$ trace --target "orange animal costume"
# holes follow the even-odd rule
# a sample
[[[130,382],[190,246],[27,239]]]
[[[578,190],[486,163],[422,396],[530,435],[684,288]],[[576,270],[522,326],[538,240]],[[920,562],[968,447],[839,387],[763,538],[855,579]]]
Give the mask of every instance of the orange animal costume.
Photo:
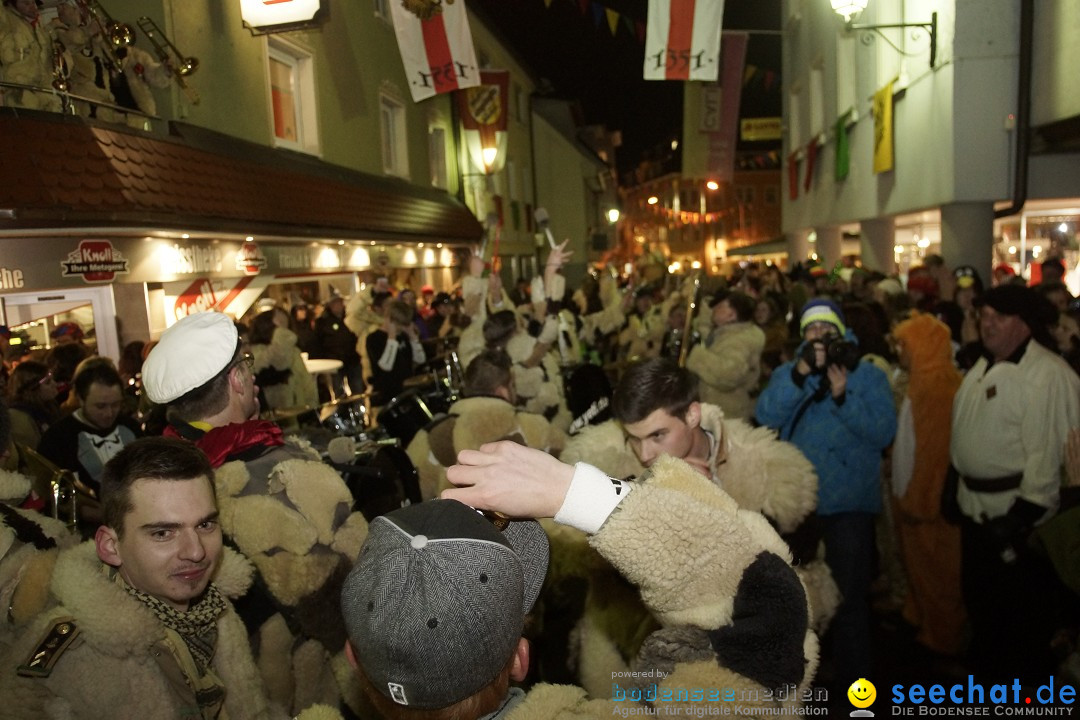
[[[910,359],[908,397],[910,401],[915,440],[911,478],[902,495],[894,498],[901,551],[910,584],[903,610],[904,618],[918,628],[917,640],[931,650],[952,655],[961,651],[965,615],[960,582],[960,531],[941,517],[941,495],[949,463],[952,401],[963,377],[953,364],[949,329],[932,315],[917,314],[896,326],[892,334],[904,344]]]

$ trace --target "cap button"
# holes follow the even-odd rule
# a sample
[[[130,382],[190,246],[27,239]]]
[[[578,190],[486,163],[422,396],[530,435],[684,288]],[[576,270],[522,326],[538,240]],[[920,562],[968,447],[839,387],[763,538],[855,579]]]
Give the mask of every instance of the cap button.
[[[428,542],[428,538],[424,535],[416,535],[411,539],[410,544],[413,549],[419,550],[424,548]]]

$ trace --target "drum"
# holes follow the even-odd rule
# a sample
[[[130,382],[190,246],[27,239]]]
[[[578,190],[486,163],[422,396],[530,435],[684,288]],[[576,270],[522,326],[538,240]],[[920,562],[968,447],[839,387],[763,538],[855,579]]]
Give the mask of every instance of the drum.
[[[354,499],[354,510],[360,511],[369,522],[376,517],[406,505],[421,501],[418,473],[405,452],[396,445],[380,445],[373,453],[361,453],[353,464],[343,465],[333,464],[341,473]]]
[[[393,398],[377,415],[377,424],[386,431],[389,436],[399,439],[403,447],[407,446],[418,432],[434,419],[436,412],[444,412],[449,406],[442,397],[437,385],[431,385],[420,388],[413,388]],[[434,399],[438,401],[433,403],[441,409],[433,409],[429,403]]]

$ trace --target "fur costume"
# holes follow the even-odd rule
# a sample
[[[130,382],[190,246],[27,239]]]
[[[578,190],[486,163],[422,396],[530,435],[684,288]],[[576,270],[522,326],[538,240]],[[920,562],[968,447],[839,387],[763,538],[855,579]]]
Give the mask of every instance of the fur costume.
[[[752,415],[753,403],[750,394],[758,388],[761,371],[761,358],[765,343],[765,333],[752,322],[733,322],[714,329],[707,344],[693,347],[686,358],[686,368],[701,380],[701,397],[703,402],[719,405],[726,417],[745,419]]]
[[[6,717],[31,719],[120,718],[176,718],[195,705],[194,694],[182,680],[180,670],[168,646],[165,628],[152,611],[104,573],[92,541],[60,553],[50,587],[56,606],[38,615],[0,659],[0,697],[4,698]],[[232,720],[240,718],[267,718],[283,716],[270,707],[251,656],[246,630],[229,604],[218,618],[216,647],[211,667],[226,689],[223,714]],[[23,677],[13,670],[33,655],[44,637],[63,618],[71,619],[79,633],[64,650],[57,652],[50,673],[44,677]]]
[[[816,503],[816,473],[802,454],[792,444],[777,440],[773,430],[752,427],[744,421],[725,418],[719,407],[701,403],[701,426],[719,440],[718,459],[713,480],[743,509],[761,513],[783,533],[795,530],[813,511]],[[580,676],[584,684],[591,676],[601,677],[610,663],[610,642],[626,657],[631,657],[639,650],[624,634],[649,622],[642,608],[631,603],[612,603],[607,597],[613,586],[593,558],[580,552],[575,531],[565,529],[551,537],[551,564],[568,575],[578,571],[590,579],[590,592],[586,607],[587,620],[577,632],[580,645]],[[645,470],[625,441],[621,426],[614,420],[589,427],[569,439],[561,458],[566,463],[585,462],[598,467],[612,477],[640,476]],[[816,559],[795,568],[808,593],[814,631],[823,633],[840,603],[839,592],[824,561]],[[610,683],[585,686],[595,696],[610,689]]]
[[[917,640],[940,653],[955,654],[962,649],[965,614],[960,581],[961,549],[960,528],[941,518],[941,496],[948,468],[953,398],[963,378],[953,363],[949,328],[931,315],[917,314],[893,329],[893,335],[903,343],[910,358],[909,384],[907,389],[914,429],[914,455],[910,480],[902,496],[896,499],[896,523],[909,584],[903,611],[905,619],[919,629]]]
[[[256,641],[259,667],[272,698],[295,712],[308,700],[332,701],[324,696],[307,697],[312,685],[326,687],[323,680],[306,679],[301,693],[301,677],[311,677],[312,650],[303,646],[304,639],[316,639],[322,646],[322,656],[314,663],[315,674],[330,677],[329,656],[340,649],[344,631],[337,602],[340,585],[366,537],[367,525],[361,514],[349,511],[354,501],[339,474],[321,461],[310,446],[290,438],[286,445],[272,448],[252,459],[229,461],[217,468],[215,484],[221,524],[225,536],[254,564],[259,576],[255,592],[237,605]]]
[[[48,586],[59,551],[77,544],[80,539],[61,522],[34,511],[22,510],[15,507],[30,493],[31,481],[21,474],[0,470],[0,548],[0,608],[7,608],[4,620],[0,622],[0,653],[11,639],[11,633],[30,620],[48,604]]]
[[[639,587],[641,597],[662,626],[645,639],[634,670],[663,670],[667,677],[613,680],[609,664],[606,680],[608,693],[616,683],[622,693],[637,689],[661,695],[699,688],[722,688],[744,707],[758,707],[771,714],[799,704],[798,691],[779,697],[776,688],[805,689],[812,681],[817,662],[817,638],[809,628],[805,594],[789,563],[786,546],[761,515],[740,510],[733,500],[684,462],[666,456],[655,463],[649,476],[637,485],[589,541],[611,564]],[[587,700],[581,689],[564,686],[537,685],[526,695],[512,693],[505,705],[490,717],[508,720],[608,718],[620,710],[636,707],[627,701]],[[704,698],[690,703],[662,702],[683,715],[730,708],[730,700]]]
[[[254,359],[253,373],[257,374],[266,369],[289,372],[281,383],[270,385],[260,385],[270,409],[280,409],[302,407],[315,407],[318,403],[318,394],[314,376],[307,370],[297,344],[297,335],[288,328],[275,328],[270,344],[254,344],[249,347]]]
[[[60,97],[52,92],[53,48],[49,32],[40,18],[33,24],[11,6],[0,6],[0,81],[36,86],[46,91],[40,92],[8,88],[1,89],[5,105],[59,112],[61,108]]]
[[[557,455],[561,451],[565,441],[565,434],[539,415],[522,411],[500,397],[468,397],[456,402],[450,407],[448,417],[438,420],[419,432],[409,445],[407,454],[419,473],[421,493],[424,499],[436,498],[442,490],[450,487],[446,480],[446,468],[455,463],[457,453],[464,449],[476,449],[485,443],[505,439],[514,439],[529,447]]]

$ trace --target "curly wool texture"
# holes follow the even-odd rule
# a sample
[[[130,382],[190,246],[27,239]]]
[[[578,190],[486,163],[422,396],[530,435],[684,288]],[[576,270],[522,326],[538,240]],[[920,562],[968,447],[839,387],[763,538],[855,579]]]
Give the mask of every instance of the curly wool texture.
[[[588,426],[568,439],[560,458],[564,462],[571,464],[585,462],[598,468],[611,477],[618,478],[637,477],[644,473],[645,469],[627,444],[621,425],[615,420],[609,420],[597,425]]]
[[[607,521],[604,532],[591,538],[591,543],[629,580],[641,589],[641,596],[662,625],[689,624],[705,628],[721,627],[731,621],[734,599],[743,571],[763,549],[791,561],[787,548],[760,514],[739,512],[737,504],[730,496],[718,492],[709,481],[683,461],[664,456],[655,463],[651,481],[635,488],[627,501],[665,506],[671,510],[655,519],[666,523],[647,536],[626,525],[627,514],[621,506]],[[704,548],[696,533],[682,522],[680,515],[695,516],[704,504],[718,517],[709,546]],[[670,550],[661,558],[652,546],[655,537],[663,537]],[[668,563],[672,556],[690,556],[693,552],[694,563]],[[723,569],[722,573],[700,573],[701,566]],[[672,587],[680,587],[680,593],[670,593]],[[729,517],[728,523],[720,521],[723,516]]]
[[[290,661],[294,639],[281,613],[274,613],[258,630],[253,637],[253,643],[258,649],[256,660],[258,670],[267,689],[269,699],[274,703],[283,707],[290,705],[295,692],[295,682]]]
[[[300,555],[308,552],[318,541],[318,531],[301,513],[286,506],[273,496],[251,495],[232,499],[230,503],[229,524],[223,516],[222,526],[226,534],[234,540],[241,551],[251,559],[271,551],[280,551]]]
[[[254,555],[252,559],[270,590],[278,601],[288,606],[295,605],[315,589],[322,587],[337,567],[340,559],[336,553],[297,555],[286,552],[280,552],[272,555]]]
[[[25,476],[19,473],[0,469],[0,502],[12,504],[17,504],[23,501],[30,492],[32,485],[31,480]]]
[[[368,533],[368,525],[361,513],[351,513],[335,534],[331,546],[332,550],[346,557],[352,562],[357,558]]]
[[[319,704],[336,704],[338,700],[338,691],[336,681],[330,663],[330,655],[320,643],[314,640],[307,640],[295,649],[293,656],[293,665],[297,688],[291,713],[296,713],[301,709]]]
[[[328,465],[301,459],[278,462],[271,474],[271,483],[281,482],[289,499],[301,514],[315,527],[319,543],[329,545],[332,541],[340,518],[346,517],[353,498],[338,473]]]
[[[254,578],[255,567],[247,558],[225,545],[213,579],[220,592],[231,600],[235,600],[245,595],[250,588]]]
[[[25,546],[10,559],[19,570],[12,579],[9,595],[7,584],[0,588],[0,596],[8,610],[8,615],[13,626],[17,627],[29,621],[47,606],[49,595],[49,587],[59,552],[58,548],[40,552],[31,546]]]
[[[776,523],[781,532],[792,532],[817,506],[817,476],[813,466],[793,444],[777,439],[775,431],[767,428],[754,428],[744,421],[726,418],[719,406],[701,403],[701,426],[723,440],[727,461],[715,470],[723,489],[736,500],[741,508],[762,512]]]
[[[303,709],[295,718],[295,720],[342,720],[342,715],[336,708],[323,704],[319,704]]]
[[[825,633],[843,598],[827,564],[822,560],[816,560],[794,568],[806,591],[811,615],[811,627],[819,636]]]

